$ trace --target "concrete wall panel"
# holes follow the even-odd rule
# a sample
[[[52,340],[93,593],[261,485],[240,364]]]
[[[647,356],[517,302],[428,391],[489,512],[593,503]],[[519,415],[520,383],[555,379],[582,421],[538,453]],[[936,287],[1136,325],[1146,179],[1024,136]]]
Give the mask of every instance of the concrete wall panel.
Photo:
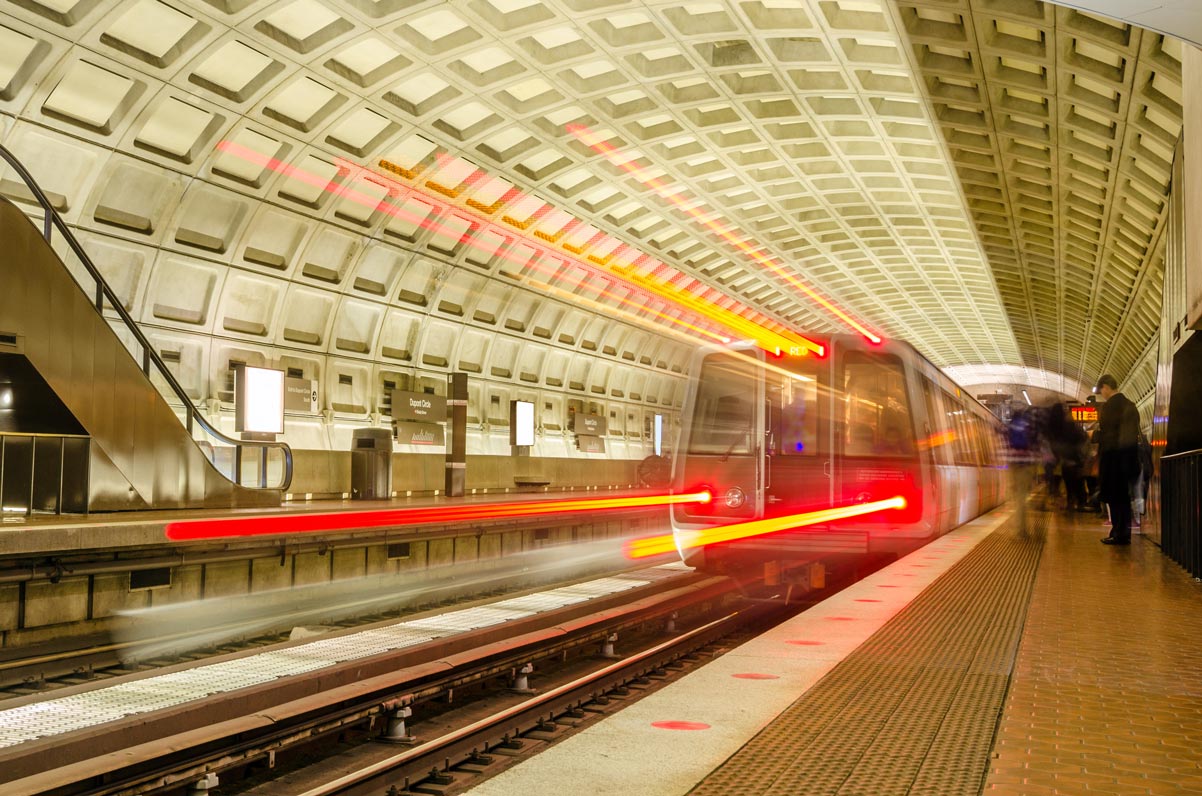
[[[198,565],[174,567],[171,574],[171,587],[164,589],[149,590],[150,604],[154,606],[193,601],[201,598],[202,567]]]
[[[292,570],[291,561],[287,560],[281,566],[280,557],[254,559],[251,564],[252,570],[252,592],[261,592],[287,588],[292,584]]]
[[[31,582],[26,585],[25,627],[29,628],[80,621],[87,619],[88,599],[88,578],[84,577],[64,578],[60,583],[40,582]]]
[[[455,540],[450,538],[432,540],[428,542],[427,563],[427,567],[449,566],[454,562],[455,550]]]
[[[481,559],[493,559],[500,558],[502,554],[502,535],[494,533],[482,535],[479,539],[478,556]]]
[[[459,563],[473,561],[479,559],[479,547],[477,537],[471,536],[455,537],[454,556],[454,562]]]
[[[398,561],[387,558],[387,546],[372,546],[367,548],[365,573],[369,575],[379,575],[395,573],[398,569]],[[412,556],[412,544],[410,550]]]
[[[364,576],[367,572],[364,548],[345,548],[332,551],[332,558],[333,578],[336,580],[351,579]]]
[[[322,555],[315,552],[297,553],[293,560],[293,576],[292,583],[294,587],[326,582],[330,581],[330,559],[328,555]]]
[[[18,613],[19,586],[15,584],[0,585],[0,632],[17,629]]]
[[[249,567],[248,562],[242,561],[220,562],[204,565],[204,599],[244,594],[248,592],[249,582]]]
[[[130,591],[128,574],[120,573],[116,574],[97,575],[93,578],[92,611],[92,618],[98,619],[110,616],[121,610],[133,610],[148,607],[151,603],[150,589]]]

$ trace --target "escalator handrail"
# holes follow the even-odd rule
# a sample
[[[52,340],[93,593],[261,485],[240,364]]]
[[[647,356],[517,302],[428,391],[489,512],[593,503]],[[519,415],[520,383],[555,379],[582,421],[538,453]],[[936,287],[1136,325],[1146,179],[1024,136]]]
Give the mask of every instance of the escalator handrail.
[[[44,211],[43,237],[50,246],[52,227],[57,227],[70,248],[91,276],[109,303],[141,346],[144,357],[143,372],[149,375],[146,363],[152,363],[184,406],[190,419],[198,423],[203,430],[221,442],[236,448],[248,447],[280,449],[284,460],[284,472],[281,484],[270,489],[287,490],[291,483],[293,472],[293,459],[291,450],[287,443],[270,441],[246,441],[233,439],[212,426],[195,405],[161,358],[102,275],[33,177],[14,154],[0,144],[0,156],[20,177]],[[235,483],[241,486],[241,470],[239,466]]]

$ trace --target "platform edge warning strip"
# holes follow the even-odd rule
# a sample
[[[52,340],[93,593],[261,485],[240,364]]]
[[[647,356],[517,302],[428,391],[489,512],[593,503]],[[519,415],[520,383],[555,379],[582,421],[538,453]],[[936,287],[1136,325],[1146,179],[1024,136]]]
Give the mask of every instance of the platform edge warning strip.
[[[1047,528],[1038,527],[1028,536],[1016,535],[1008,522],[991,534],[730,758],[689,792],[694,796],[749,794],[760,796],[805,796],[922,794],[927,795],[980,794],[1023,628]]]

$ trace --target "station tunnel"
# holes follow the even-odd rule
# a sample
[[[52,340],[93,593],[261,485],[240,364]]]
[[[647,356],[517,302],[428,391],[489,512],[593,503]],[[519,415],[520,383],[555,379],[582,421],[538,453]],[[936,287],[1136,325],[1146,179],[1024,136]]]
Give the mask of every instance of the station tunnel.
[[[796,685],[727,739],[705,718],[696,777],[630,765],[651,793],[728,793],[780,750],[771,728],[818,739],[759,792],[972,793],[1198,792],[1202,724],[1170,718],[1202,692],[1182,629],[1202,624],[1198,395],[1202,394],[1202,230],[1190,218],[1202,190],[1202,17],[1194,0],[1123,4],[1104,0],[7,0],[0,2],[0,762],[0,792],[104,792],[110,780],[149,783],[168,753],[89,740],[109,722],[149,716],[137,744],[200,732],[188,700],[106,713],[103,682],[138,682],[262,647],[268,663],[220,676],[265,692],[246,703],[299,733],[327,738],[335,725],[404,744],[413,710],[502,675],[521,694],[546,660],[562,657],[565,683],[579,649],[679,621],[702,650],[723,649],[721,605],[755,619],[765,604],[808,607],[766,634],[800,656],[789,670],[730,671],[721,676]],[[1160,651],[1096,663],[1149,676],[1149,747],[1191,746],[1172,760],[1131,760],[1078,702],[1079,740],[1109,768],[1050,752],[1057,728],[1016,729],[1024,698],[1040,709],[1039,676],[1102,690],[1136,686],[1076,672],[1056,650],[1058,634],[1092,621],[1044,581],[1086,595],[1071,560],[1088,561],[1141,617],[1125,639]],[[872,668],[895,653],[904,660],[925,671],[940,669],[939,649],[986,685],[954,687],[914,767],[823,768],[815,762],[856,737],[843,696],[893,680],[913,695],[939,681]],[[363,665],[359,687],[341,648],[297,672],[261,674],[305,644],[350,639],[366,621],[373,656],[437,644],[438,661],[477,654],[475,673],[387,680],[415,662]],[[260,736],[240,763],[227,751],[157,781],[155,792],[308,793],[307,775],[256,785],[276,740]],[[1130,521],[1108,514],[1105,417],[1128,398],[1148,462],[1130,482]],[[528,634],[557,635],[553,652],[537,652],[439,614],[448,602],[479,604],[505,592],[493,618],[560,611]],[[895,601],[870,632],[824,635],[927,557],[942,574]],[[1026,452],[1014,419],[1055,414],[1084,453],[1069,466],[1051,431]],[[518,731],[459,745],[492,760],[518,735],[554,746],[553,720],[535,712]],[[652,726],[654,694],[611,717],[595,705],[598,686],[562,710]],[[177,687],[213,702],[212,725],[250,721],[203,684]],[[395,793],[461,792],[463,777],[458,785],[393,773]],[[987,635],[922,637],[945,609]],[[884,719],[856,760],[901,756]],[[563,787],[506,773],[480,785],[481,793]],[[281,708],[315,696],[322,687],[351,719]],[[678,665],[646,639],[646,666],[608,692]],[[909,699],[883,687],[864,715],[868,726]],[[968,762],[949,763],[940,729],[971,739]],[[785,696],[830,721],[806,729],[789,717]],[[655,748],[634,730],[598,759]],[[588,751],[543,763],[591,778]],[[973,614],[972,583],[985,584],[998,612]],[[584,627],[584,603],[612,611],[609,626]],[[697,668],[703,693],[720,693],[713,664]],[[24,723],[56,701],[63,724]],[[1073,553],[1100,536],[1130,548]],[[596,788],[640,788],[607,770]],[[619,610],[615,594],[657,594]],[[539,589],[577,589],[542,604]],[[780,657],[749,646],[757,666]],[[844,662],[823,669],[825,644]]]

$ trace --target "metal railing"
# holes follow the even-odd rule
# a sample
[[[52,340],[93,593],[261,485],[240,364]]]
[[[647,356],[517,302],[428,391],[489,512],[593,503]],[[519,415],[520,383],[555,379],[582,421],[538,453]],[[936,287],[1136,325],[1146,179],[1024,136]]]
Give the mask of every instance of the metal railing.
[[[169,405],[173,399],[182,406],[184,415],[181,421],[196,443],[197,428],[218,444],[233,449],[232,466],[228,469],[217,465],[216,457],[209,457],[216,469],[235,484],[251,488],[287,490],[291,483],[293,472],[292,452],[286,443],[278,442],[237,440],[226,435],[212,425],[196,406],[104,278],[30,173],[12,152],[0,145],[0,156],[19,176],[43,210],[42,237],[52,246],[52,233],[55,227],[94,283],[88,286],[81,282],[78,269],[68,268],[80,289],[90,297],[96,310],[105,318],[105,300],[133,339],[134,346],[122,335],[118,335],[134,360],[139,363],[143,373]],[[260,465],[254,468],[258,483],[243,484],[244,449],[255,449]],[[283,460],[279,482],[268,484],[269,455],[272,450],[280,451]]]
[[[1183,567],[1195,578],[1202,577],[1202,449],[1160,457],[1161,527],[1161,544],[1163,552]]]

